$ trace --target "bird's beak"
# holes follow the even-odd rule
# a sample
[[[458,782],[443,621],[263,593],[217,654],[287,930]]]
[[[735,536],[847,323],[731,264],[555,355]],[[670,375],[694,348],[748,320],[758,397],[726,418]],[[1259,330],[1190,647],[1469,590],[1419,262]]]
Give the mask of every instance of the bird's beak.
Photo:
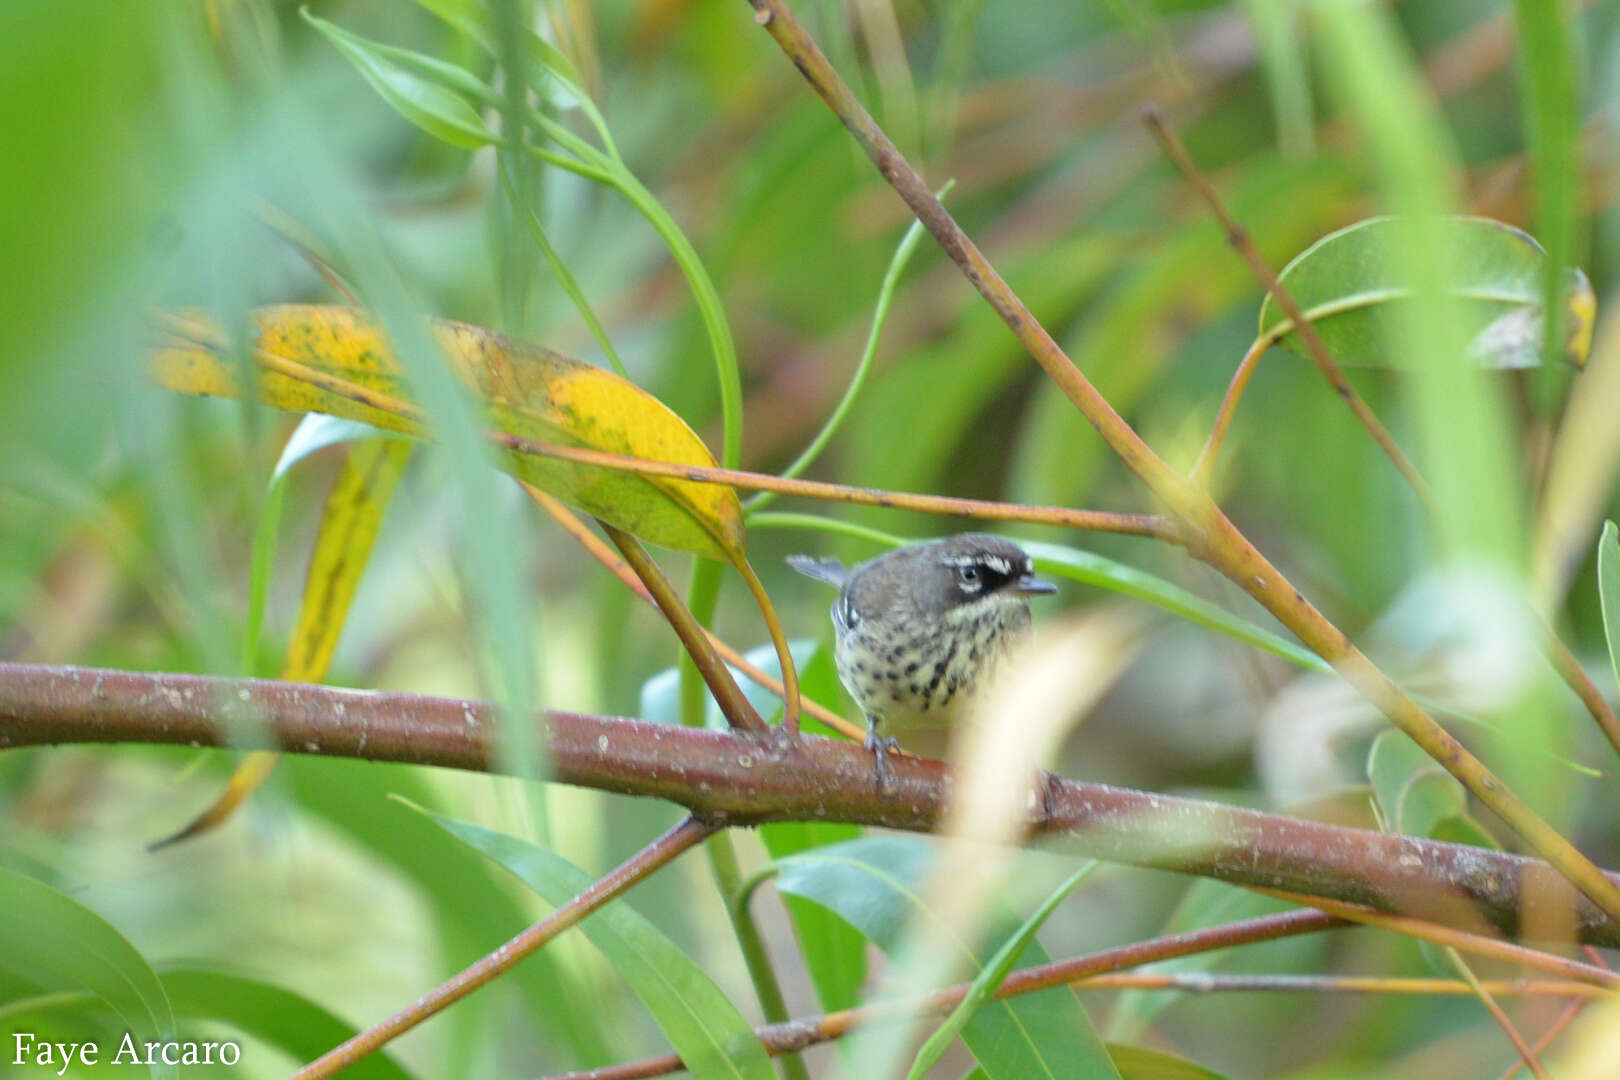
[[[1026,574],[1019,577],[1013,584],[1013,591],[1021,595],[1038,595],[1056,593],[1057,585],[1039,579],[1031,574]]]

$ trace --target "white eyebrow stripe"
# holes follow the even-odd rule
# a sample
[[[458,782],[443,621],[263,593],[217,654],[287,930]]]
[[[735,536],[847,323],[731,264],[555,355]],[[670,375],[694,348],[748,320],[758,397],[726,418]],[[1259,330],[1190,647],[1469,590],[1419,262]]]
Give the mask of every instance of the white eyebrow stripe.
[[[944,556],[939,559],[941,565],[957,567],[963,567],[973,565],[978,561],[976,557],[972,556]]]
[[[1010,575],[1011,571],[1011,565],[1008,560],[1000,556],[991,555],[984,558],[984,563],[999,575],[1006,576]]]

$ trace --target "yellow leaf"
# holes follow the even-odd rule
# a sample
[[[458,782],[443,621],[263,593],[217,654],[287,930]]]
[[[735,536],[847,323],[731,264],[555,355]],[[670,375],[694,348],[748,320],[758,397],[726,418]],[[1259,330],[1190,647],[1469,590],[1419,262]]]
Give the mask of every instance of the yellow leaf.
[[[410,456],[411,444],[391,439],[370,439],[354,444],[328,498],[309,565],[297,626],[287,648],[280,678],[296,682],[323,682],[383,517]]]
[[[308,569],[297,625],[287,648],[280,675],[286,681],[318,683],[324,681],[351,604],[392,496],[409,460],[412,445],[395,439],[371,438],[354,443],[326,501]],[[180,831],[149,846],[152,851],[195,837],[220,825],[268,779],[281,755],[270,751],[254,751],[237,765],[220,797]]]
[[[525,439],[689,465],[712,466],[716,463],[698,436],[671,410],[629,381],[583,362],[469,324],[434,322],[434,336],[458,374],[481,401],[493,429]],[[288,305],[259,310],[249,343],[259,364],[258,397],[274,407],[344,416],[420,438],[429,434],[422,414],[381,331],[362,311],[338,306]],[[744,546],[741,507],[733,488],[670,478],[646,476],[511,452],[503,465],[517,477],[648,542],[737,562]],[[222,337],[202,320],[170,319],[167,338],[156,350],[154,368],[159,384],[181,392],[235,397],[236,374],[222,355]]]

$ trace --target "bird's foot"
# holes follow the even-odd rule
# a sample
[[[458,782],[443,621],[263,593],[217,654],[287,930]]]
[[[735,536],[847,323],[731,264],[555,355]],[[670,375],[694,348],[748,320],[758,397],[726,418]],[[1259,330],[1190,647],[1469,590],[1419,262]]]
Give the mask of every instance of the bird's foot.
[[[869,727],[864,746],[874,754],[877,780],[880,790],[889,786],[893,775],[886,756],[891,752],[898,752],[899,744],[895,737],[880,737],[875,730]]]
[[[1048,770],[1042,768],[1037,770],[1037,783],[1040,792],[1041,818],[1042,822],[1050,822],[1055,818],[1057,809],[1056,794],[1056,789],[1062,778]]]

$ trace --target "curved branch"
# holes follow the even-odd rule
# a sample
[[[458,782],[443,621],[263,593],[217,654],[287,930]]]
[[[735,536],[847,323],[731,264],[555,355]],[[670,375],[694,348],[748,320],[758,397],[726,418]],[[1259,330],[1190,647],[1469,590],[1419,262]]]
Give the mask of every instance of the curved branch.
[[[1097,858],[1215,878],[1244,886],[1276,889],[1409,915],[1476,933],[1560,927],[1591,944],[1620,948],[1620,930],[1544,862],[1478,848],[1313,822],[1203,801],[1054,778],[1032,812],[1031,833]],[[286,751],[488,771],[494,770],[493,707],[481,702],[270,681],[0,663],[0,749],[54,744],[135,742],[223,746],[234,719],[261,724],[270,742]],[[953,780],[942,762],[906,757],[893,761],[892,781],[880,790],[873,778],[870,754],[854,743],[806,736],[796,743],[585,714],[551,712],[542,722],[555,778],[561,782],[678,803],[710,825],[746,825],[785,820],[825,820],[927,832],[942,818]]]

